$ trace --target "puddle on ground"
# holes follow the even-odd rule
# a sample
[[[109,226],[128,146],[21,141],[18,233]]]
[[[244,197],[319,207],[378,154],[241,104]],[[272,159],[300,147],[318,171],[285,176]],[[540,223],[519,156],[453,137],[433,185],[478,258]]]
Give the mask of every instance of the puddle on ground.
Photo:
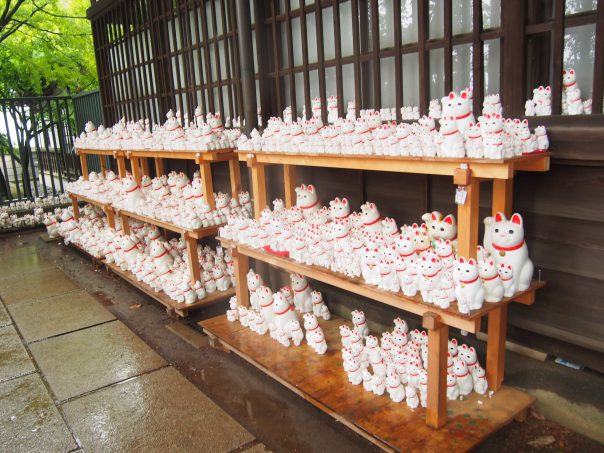
[[[104,306],[113,306],[114,304],[109,295],[102,291],[96,291],[91,294]]]

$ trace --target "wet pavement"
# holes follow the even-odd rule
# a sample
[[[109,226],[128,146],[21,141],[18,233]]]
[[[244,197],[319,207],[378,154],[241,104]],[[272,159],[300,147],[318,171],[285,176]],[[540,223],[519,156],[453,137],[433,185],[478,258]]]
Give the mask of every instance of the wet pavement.
[[[235,355],[210,348],[206,337],[195,330],[195,320],[223,313],[227,303],[202,308],[189,320],[174,320],[163,307],[115,276],[94,265],[89,258],[59,243],[43,243],[37,233],[0,236],[0,295],[9,312],[0,304],[0,335],[6,335],[7,341],[0,341],[0,451],[108,451],[183,452],[192,451],[259,452],[267,451],[337,452],[376,451],[373,445]],[[574,373],[549,362],[543,363],[508,353],[506,383],[530,390],[546,389],[563,398],[556,405],[566,407],[569,400],[603,408],[602,378],[586,370]],[[489,439],[476,450],[481,452],[528,451],[527,442],[545,434],[553,434],[558,442],[555,446],[560,451],[603,451],[600,445],[557,426],[557,432],[540,419],[530,417],[528,423],[513,423]],[[56,283],[46,277],[58,272],[63,274]],[[35,288],[31,289],[16,280],[25,280]],[[6,367],[4,357],[11,357]]]
[[[2,236],[0,245],[0,450],[10,452],[99,452],[103,451],[180,452],[198,451],[227,452],[265,451],[263,446],[254,436],[203,393],[105,307],[112,304],[92,296],[58,266],[66,261],[46,258],[39,252],[44,243],[34,240],[27,244],[8,241]]]

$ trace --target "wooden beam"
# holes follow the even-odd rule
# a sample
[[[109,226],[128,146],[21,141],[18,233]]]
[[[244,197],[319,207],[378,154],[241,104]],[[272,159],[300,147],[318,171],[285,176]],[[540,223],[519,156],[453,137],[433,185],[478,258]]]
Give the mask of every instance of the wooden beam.
[[[114,211],[111,207],[107,206],[108,207],[103,208],[103,210],[107,217],[108,226],[113,229],[115,229],[115,215]]]
[[[107,171],[107,162],[106,157],[102,156],[99,156],[99,159],[101,171],[102,174],[105,175]]]
[[[446,399],[447,379],[448,326],[441,322],[437,314],[431,312],[424,314],[422,324],[428,331],[428,373],[427,396],[426,424],[431,427],[437,429],[445,425],[447,417],[447,403]]]
[[[237,198],[241,189],[241,183],[240,164],[237,158],[229,160],[230,181],[231,187],[231,193],[232,197]]]
[[[165,174],[164,161],[164,159],[156,157],[154,160],[156,173],[156,177],[160,176]]]
[[[267,205],[266,181],[265,172],[265,165],[256,163],[251,166],[252,180],[252,186],[254,210],[255,219],[259,219],[262,211]]]
[[[284,190],[285,204],[286,208],[290,208],[296,205],[296,195],[295,191],[296,183],[296,167],[293,165],[283,165],[284,175]]]
[[[496,391],[500,389],[503,382],[505,363],[505,351],[507,320],[507,315],[508,305],[503,305],[488,313],[488,332],[487,349],[486,374],[489,386],[492,390]]]
[[[504,213],[508,217],[512,216],[513,204],[513,189],[514,179],[493,179],[492,212],[492,216],[499,212]]]
[[[201,275],[200,264],[197,252],[197,240],[188,234],[186,233],[182,236],[186,244],[187,256],[188,261],[189,265],[190,275],[190,281],[192,285],[201,279]]]
[[[144,158],[140,159],[140,167],[142,175],[150,176],[149,169],[149,165],[148,158]]]
[[[467,193],[466,199],[464,204],[458,205],[458,255],[468,259],[476,257],[476,250],[478,243],[479,202],[479,195],[480,183],[476,178],[472,177],[469,185],[464,187]]]
[[[122,227],[123,232],[128,235],[130,234],[130,229],[128,219],[128,217],[124,214],[120,212],[119,215],[121,219]]]
[[[117,162],[118,170],[118,175],[121,179],[125,177],[126,175],[126,165],[125,158],[122,156],[116,158]]]
[[[82,174],[84,180],[88,180],[89,171],[88,169],[87,156],[84,154],[80,154],[80,159]]]
[[[238,305],[249,307],[249,294],[247,284],[247,274],[249,270],[249,258],[246,256],[239,253],[236,249],[232,249],[231,253],[233,258],[234,271],[236,284],[236,296]]]
[[[73,216],[76,221],[79,221],[79,206],[77,198],[75,196],[71,195],[70,197],[71,199],[73,211]]]
[[[142,177],[141,173],[140,162],[139,158],[131,157],[130,161],[132,173],[136,182],[140,185],[141,183],[141,177]]]
[[[209,204],[212,210],[215,209],[215,202],[213,194],[214,193],[211,166],[210,162],[204,161],[200,161],[200,172],[202,187],[203,194],[207,203]]]

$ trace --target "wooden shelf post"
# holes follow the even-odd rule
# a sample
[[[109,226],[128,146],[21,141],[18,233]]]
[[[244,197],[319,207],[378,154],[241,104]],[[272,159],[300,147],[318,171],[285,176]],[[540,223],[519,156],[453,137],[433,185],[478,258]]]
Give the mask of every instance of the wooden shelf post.
[[[479,203],[479,195],[480,183],[478,179],[472,177],[469,184],[464,187],[467,193],[466,199],[464,205],[458,205],[458,255],[468,259],[476,257],[478,241]]]
[[[165,174],[164,159],[156,157],[154,160],[156,173],[156,177],[160,176]]]
[[[236,296],[238,305],[249,307],[249,294],[247,284],[247,274],[249,270],[249,257],[239,253],[236,248],[232,248],[231,253],[233,260],[234,269],[236,284]]]
[[[125,157],[121,156],[122,157],[116,157],[118,170],[118,175],[120,179],[124,178],[126,175],[126,166]]]
[[[265,164],[252,163],[251,167],[252,179],[252,185],[254,212],[255,219],[259,219],[262,211],[267,205],[266,181],[265,172]]]
[[[206,161],[200,161],[200,172],[202,187],[203,194],[207,203],[209,204],[212,210],[215,209],[215,202],[213,194],[214,194],[212,175],[211,166],[210,162]]]
[[[124,214],[120,212],[119,214],[121,219],[123,233],[129,235],[130,233],[130,229],[128,221],[128,217]]]
[[[490,312],[488,316],[488,330],[487,349],[486,374],[489,386],[491,389],[496,391],[500,389],[503,383],[505,363],[507,319],[508,305],[503,305]]]
[[[108,226],[113,229],[115,229],[115,221],[114,212],[112,208],[110,207],[105,207],[103,210],[105,214],[107,217]]]
[[[137,182],[140,186],[142,177],[141,173],[140,160],[139,158],[131,157],[130,162],[131,160],[131,167],[132,173],[136,182]]]
[[[84,180],[88,180],[89,176],[89,173],[87,159],[87,155],[83,153],[80,153],[80,159],[82,175]]]
[[[285,204],[286,208],[290,208],[296,205],[296,194],[295,190],[296,186],[296,167],[293,165],[287,164],[283,165],[284,175],[284,188]]]
[[[183,234],[183,238],[186,244],[187,256],[189,262],[190,276],[191,284],[194,285],[196,281],[201,280],[201,275],[200,264],[197,252],[197,240],[189,235],[188,233]]]
[[[239,160],[237,158],[229,160],[230,186],[231,184],[231,196],[237,199],[241,190],[241,180]]]
[[[504,305],[490,312],[488,316],[487,361],[486,362],[486,374],[489,385],[491,389],[496,391],[500,389],[503,383],[505,364],[505,349],[507,329],[507,320],[508,306]],[[492,215],[500,212],[504,213],[508,218],[512,214],[513,196],[513,179],[493,179]]]
[[[106,157],[101,155],[100,154],[99,159],[101,171],[102,174],[105,175],[107,171],[107,164]]]
[[[494,179],[493,182],[492,209],[492,216],[499,212],[504,213],[508,217],[512,216],[513,204],[513,187],[514,179]]]
[[[79,206],[77,198],[74,196],[72,195],[70,196],[71,200],[73,209],[73,216],[76,221],[79,221],[80,216],[79,215]]]
[[[140,168],[142,176],[145,175],[149,176],[149,159],[147,158],[141,158],[140,161]]]
[[[434,313],[429,312],[424,314],[422,322],[422,326],[428,330],[428,373],[427,396],[426,424],[431,427],[437,429],[445,425],[447,418],[447,401],[446,397],[447,381],[447,363],[448,341],[448,325],[442,323],[438,315]]]

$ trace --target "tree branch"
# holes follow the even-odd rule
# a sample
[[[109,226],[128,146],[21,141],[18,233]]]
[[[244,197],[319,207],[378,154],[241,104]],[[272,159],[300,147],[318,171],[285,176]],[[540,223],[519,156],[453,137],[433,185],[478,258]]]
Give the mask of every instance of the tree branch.
[[[62,15],[54,13],[47,11],[44,9],[46,5],[42,6],[44,7],[39,7],[39,10],[43,13],[48,15],[52,17],[59,18],[70,19],[87,20],[88,18],[84,16],[78,16]],[[35,1],[32,1],[32,4],[34,4],[34,6],[38,7]]]

